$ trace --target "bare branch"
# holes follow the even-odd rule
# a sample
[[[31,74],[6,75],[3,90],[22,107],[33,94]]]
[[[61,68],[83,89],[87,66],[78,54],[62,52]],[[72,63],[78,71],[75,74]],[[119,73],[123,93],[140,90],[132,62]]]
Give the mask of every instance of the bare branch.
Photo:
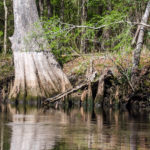
[[[71,30],[75,28],[87,28],[96,30],[106,27],[108,27],[115,24],[128,23],[128,24],[133,26],[138,25],[142,25],[149,28],[150,26],[150,25],[143,23],[134,22],[126,21],[121,20],[121,21],[114,22],[106,25],[104,25],[97,27],[82,25],[77,25],[71,24],[60,22],[61,24],[70,26],[71,28]]]

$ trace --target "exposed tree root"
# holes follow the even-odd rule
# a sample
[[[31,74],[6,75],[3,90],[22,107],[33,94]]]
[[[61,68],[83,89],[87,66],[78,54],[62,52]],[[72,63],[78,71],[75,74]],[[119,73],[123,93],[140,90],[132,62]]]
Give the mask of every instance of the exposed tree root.
[[[93,102],[95,106],[105,107],[109,107],[120,104],[120,106],[130,106],[134,105],[137,107],[149,107],[150,105],[149,99],[150,97],[150,70],[150,66],[147,66],[137,72],[136,86],[135,84],[134,86],[135,87],[135,91],[133,91],[130,85],[128,80],[124,74],[121,74],[116,77],[113,75],[110,69],[106,69],[97,80],[91,82],[91,83],[88,81],[84,83],[79,85],[74,88],[53,97],[45,100],[44,103],[46,105],[49,103],[54,103],[63,100],[63,98],[73,93],[78,91],[79,89],[83,91],[81,95],[81,103],[86,104],[86,106],[90,106],[92,101],[92,104]],[[90,99],[91,96],[93,100]]]
[[[59,100],[60,100],[65,97],[79,90],[79,89],[88,88],[87,93],[83,92],[85,94],[82,94],[82,97],[84,98],[80,98],[84,100],[85,98],[83,97],[86,97],[86,93],[87,94],[87,98],[89,99],[93,99],[93,87],[95,84],[96,82],[98,85],[98,81],[99,83],[98,87],[100,87],[102,83],[104,86],[104,83],[105,79],[111,76],[112,74],[112,72],[111,71],[107,69],[107,70],[104,71],[104,72],[99,79],[91,81],[88,80],[88,81],[79,85],[74,88],[62,93],[55,96],[47,99],[45,101],[44,99],[44,104],[47,104],[48,102],[53,103]],[[99,88],[98,91],[96,95],[97,95],[96,99],[98,99],[98,96],[102,91],[101,92]],[[91,77],[94,76],[93,74],[96,74],[94,73],[91,75]],[[96,89],[97,91],[97,88]]]

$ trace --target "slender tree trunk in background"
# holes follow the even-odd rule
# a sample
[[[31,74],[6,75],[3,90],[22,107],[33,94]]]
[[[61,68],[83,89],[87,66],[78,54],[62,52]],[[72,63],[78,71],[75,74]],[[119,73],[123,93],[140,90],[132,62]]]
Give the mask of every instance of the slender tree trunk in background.
[[[44,0],[39,0],[39,5],[40,13],[40,17],[44,16],[43,15],[44,7]]]
[[[5,17],[4,32],[4,55],[6,55],[7,51],[7,24],[8,10],[6,4],[6,0],[4,0],[3,3],[4,5]]]
[[[143,44],[144,39],[144,35],[145,27],[144,25],[141,25],[139,31],[138,39],[137,42],[136,47],[133,53],[133,61],[132,70],[132,74],[131,81],[133,85],[134,85],[136,74],[136,70],[138,69],[140,62],[140,57]],[[150,12],[150,1],[149,1],[146,8],[144,15],[143,15],[141,23],[146,24],[148,21],[149,16]]]
[[[80,25],[80,18],[79,20],[80,16],[80,8],[81,4],[80,6],[80,0],[78,0],[77,3],[78,9],[77,14],[78,18],[78,22]]]
[[[137,39],[140,29],[141,26],[139,24],[134,37],[131,44],[133,47],[136,43]],[[141,19],[140,15],[141,16],[139,11],[137,7],[136,9],[135,14],[135,20],[136,18],[135,22],[140,22],[140,17]]]
[[[87,17],[87,4],[86,0],[82,0],[82,5],[81,3],[82,8],[81,13],[81,25],[84,25],[86,21]],[[85,34],[86,30],[85,28],[82,28],[81,36],[80,51],[81,53],[85,53],[86,51],[86,42],[84,34]]]
[[[10,98],[14,99],[18,98],[18,100],[23,99],[34,99],[50,97],[54,95],[65,91],[66,90],[71,88],[71,85],[65,74],[64,74],[59,65],[56,61],[53,55],[49,50],[48,41],[44,37],[42,26],[39,21],[38,13],[37,10],[35,0],[28,0],[24,1],[20,0],[13,0],[15,30],[13,35],[10,39],[12,44],[12,48],[14,57],[15,75],[15,79],[13,88],[10,93]],[[37,24],[36,26],[33,24]]]
[[[52,17],[53,15],[52,7],[51,2],[51,0],[47,0],[47,7],[48,13],[48,17]]]
[[[60,13],[60,17],[61,21],[65,22],[64,21],[64,13],[65,9],[64,0],[61,0],[61,6]]]
[[[111,44],[109,39],[110,39],[111,34],[111,30],[106,28],[104,28],[102,32],[102,36],[103,42],[102,40],[101,48],[103,51],[107,51],[107,50],[111,49]],[[111,0],[107,0],[107,5],[108,3],[107,8],[111,13],[112,9],[112,5]],[[107,44],[106,42],[107,40]]]
[[[80,25],[81,23],[81,16],[80,18],[81,11],[81,7],[80,9],[81,5],[81,0],[77,0],[77,8],[78,6],[77,11],[77,17],[78,21],[77,19],[77,24]],[[81,45],[80,47],[81,41],[81,39],[79,38],[76,45],[77,49],[79,49],[81,52]]]

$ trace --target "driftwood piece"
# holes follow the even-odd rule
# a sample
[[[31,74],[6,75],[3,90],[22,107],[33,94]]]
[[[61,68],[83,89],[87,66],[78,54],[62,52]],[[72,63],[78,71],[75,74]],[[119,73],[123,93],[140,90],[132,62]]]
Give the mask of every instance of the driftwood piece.
[[[81,95],[81,102],[87,101],[86,100],[88,96],[88,90],[84,90]]]
[[[89,87],[89,82],[91,86],[92,83],[98,82],[98,80],[96,80],[94,81],[96,74],[96,70],[95,73],[94,71],[86,82],[79,85],[73,88],[68,90],[53,97],[49,98],[48,97],[45,101],[44,99],[44,104],[47,104],[48,102],[53,103],[59,100],[60,100],[66,96],[67,96],[79,90],[80,89],[87,87]],[[89,96],[88,97],[92,95],[90,94],[92,91],[93,90],[88,91],[87,89],[87,93]]]
[[[102,75],[101,74],[100,78],[94,81],[95,80],[89,80],[91,81],[87,80],[86,82],[79,85],[69,90],[66,90],[68,91],[62,93],[50,98],[46,98],[48,99],[44,100],[44,104],[50,103],[54,103],[71,94],[79,90],[80,89],[87,88],[85,87],[89,88],[91,88],[86,90],[82,93],[81,97],[81,101],[84,101],[86,97],[87,99],[88,97],[88,99],[92,97],[93,99],[92,94],[92,84],[98,82],[99,82],[98,84],[98,88],[95,100],[95,102],[101,102],[102,98],[103,100],[104,92],[104,83],[105,79],[109,77],[110,76],[112,76],[112,71],[110,69],[106,69]],[[95,74],[95,72],[92,72],[94,73],[90,76],[94,76]]]
[[[89,75],[88,74],[89,78],[88,81],[89,79],[88,86],[88,101],[93,101],[93,97],[92,90],[91,81],[93,81],[93,79],[91,79],[93,75],[92,75],[94,70],[93,63],[93,59],[90,60],[90,64]],[[95,76],[94,75],[94,77],[95,77]]]
[[[93,101],[92,87],[90,86],[92,85],[91,82],[92,81],[93,81],[96,75],[96,72],[93,73],[94,69],[93,68],[93,59],[90,60],[90,65],[89,69],[87,69],[86,77],[88,82],[87,85],[88,88],[83,91],[81,95],[81,101],[83,102],[87,100],[88,98],[88,100],[92,100]]]
[[[99,80],[97,93],[95,99],[95,103],[101,103],[103,101],[104,95],[104,76],[102,76]]]
[[[105,84],[105,80],[108,76],[112,76],[112,71],[110,69],[106,69],[108,70],[105,70],[103,74],[100,76],[99,80],[97,93],[95,99],[95,103],[97,104],[101,104],[102,103],[104,98]]]
[[[89,101],[93,101],[92,86],[91,82],[89,82],[88,85],[88,99]]]
[[[44,101],[44,103],[51,102],[49,103],[53,103],[57,101],[66,96],[68,96],[68,95],[73,93],[79,90],[80,89],[88,86],[88,82],[81,84],[77,86],[76,87],[66,91],[67,92],[64,92],[53,97],[49,98]]]

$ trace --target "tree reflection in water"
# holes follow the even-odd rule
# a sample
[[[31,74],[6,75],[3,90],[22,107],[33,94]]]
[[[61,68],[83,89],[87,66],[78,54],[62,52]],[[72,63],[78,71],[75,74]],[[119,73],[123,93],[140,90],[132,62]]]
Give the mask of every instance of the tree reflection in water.
[[[50,109],[45,112],[41,109],[32,108],[27,106],[25,107],[19,107],[17,108],[9,106],[7,108],[7,112],[3,110],[0,114],[1,123],[0,126],[0,144],[1,150],[51,150],[49,149],[58,150],[73,150],[77,149],[80,150],[85,149],[120,150],[135,150],[139,149],[146,150],[150,149],[150,114],[143,112],[132,112],[117,110],[108,109],[104,110],[84,110],[82,107],[80,108],[69,110],[66,112],[63,110],[58,110]]]

